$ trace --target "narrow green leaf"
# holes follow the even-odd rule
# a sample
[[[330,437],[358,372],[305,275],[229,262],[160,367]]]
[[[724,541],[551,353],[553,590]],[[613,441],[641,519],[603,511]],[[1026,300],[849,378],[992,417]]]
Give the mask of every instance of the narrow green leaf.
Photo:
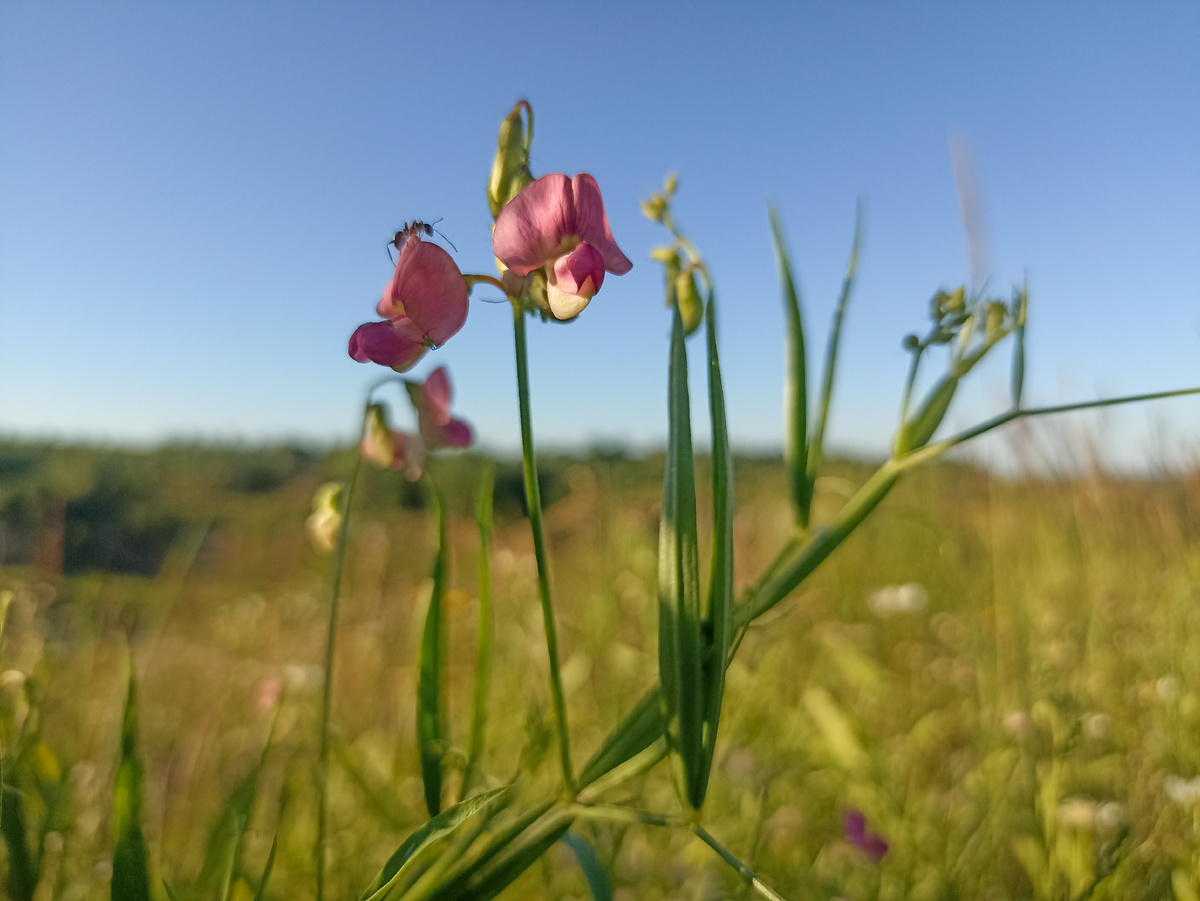
[[[569,831],[560,839],[574,852],[587,881],[593,901],[612,901],[614,892],[608,873],[600,863],[591,845],[579,834]]]
[[[112,864],[111,896],[114,901],[150,901],[148,854],[141,826],[142,788],[142,766],[137,754],[137,713],[135,681],[131,660],[127,698],[121,729],[121,756],[116,775],[114,794],[114,825],[115,843]]]
[[[681,316],[677,306],[672,311],[673,320],[669,372],[669,431],[659,543],[658,591],[659,611],[659,664],[671,751],[682,770],[681,789],[689,799],[697,793],[693,788],[699,775],[703,736],[704,689],[701,682],[702,648],[696,507],[685,340]]]
[[[726,664],[732,635],[733,575],[733,469],[729,443],[724,393],[717,346],[714,297],[711,291],[706,306],[712,455],[713,529],[709,590],[704,612],[702,684],[704,693],[703,738],[700,765],[696,778],[690,787],[693,793],[689,801],[698,810],[703,804],[714,755],[725,683]]]
[[[442,699],[442,672],[444,668],[444,617],[442,607],[447,571],[447,512],[444,497],[434,481],[427,477],[435,514],[438,522],[438,548],[432,570],[432,584],[419,655],[417,695],[417,727],[425,800],[430,816],[436,816],[441,808],[441,794],[443,778],[442,758],[444,750],[444,713]]]
[[[257,889],[254,896],[254,901],[264,901],[268,882],[273,869],[277,850],[278,835],[273,836],[267,860],[264,866],[264,870]]]
[[[787,330],[784,393],[785,419],[785,457],[794,516],[798,528],[807,529],[812,489],[809,478],[807,431],[807,368],[804,334],[798,295],[793,276],[790,258],[777,209],[772,206],[769,211],[773,240],[783,295],[785,322]]]
[[[862,233],[862,208],[861,203],[856,210],[854,237],[845,275],[835,310],[826,353],[817,419],[810,442],[807,469],[809,491],[807,502],[811,506],[812,488],[819,474],[823,458],[823,443],[831,404],[840,340],[845,314],[856,278],[859,262]],[[805,522],[808,517],[808,508],[805,509]]]
[[[174,891],[164,878],[163,883],[164,889],[170,901],[182,901],[179,895]]]
[[[15,901],[32,901],[38,883],[38,866],[28,845],[27,830],[23,800],[23,792],[15,785],[4,783],[0,785],[0,828],[8,850],[6,886],[7,897]]]
[[[253,768],[236,786],[227,799],[220,818],[207,837],[205,860],[197,884],[210,896],[214,894],[223,899],[227,899],[233,882],[239,874],[245,835],[249,824],[257,794],[258,779],[263,768],[273,739],[275,723],[273,719],[259,759]]]
[[[899,456],[925,446],[932,437],[943,420],[955,393],[959,380],[957,376],[947,374],[942,377],[927,396],[919,411],[902,425],[897,435],[895,446],[895,455]]]
[[[494,460],[487,465],[481,477],[478,493],[476,516],[479,538],[478,578],[479,582],[479,618],[477,636],[477,652],[471,723],[467,760],[463,775],[461,792],[464,797],[468,792],[482,753],[487,713],[491,663],[491,649],[493,625],[490,558],[495,466]]]
[[[665,731],[663,691],[657,686],[644,696],[615,729],[610,732],[601,746],[587,763],[580,774],[579,788],[586,787],[622,763],[630,759],[653,744]]]
[[[1022,399],[1025,368],[1025,331],[1028,295],[1028,289],[1026,285],[1019,293],[1011,377],[1011,385],[1012,405],[1014,409],[1020,409]]]
[[[569,828],[570,821],[560,824],[555,824],[532,836],[498,861],[496,865],[477,881],[468,884],[466,892],[450,896],[455,899],[468,898],[472,901],[488,901],[498,895],[563,837]]]
[[[388,860],[375,879],[361,895],[359,901],[366,901],[375,895],[395,877],[403,865],[422,849],[449,834],[474,815],[494,805],[510,790],[506,787],[501,787],[480,794],[451,807],[432,818],[408,836]]]

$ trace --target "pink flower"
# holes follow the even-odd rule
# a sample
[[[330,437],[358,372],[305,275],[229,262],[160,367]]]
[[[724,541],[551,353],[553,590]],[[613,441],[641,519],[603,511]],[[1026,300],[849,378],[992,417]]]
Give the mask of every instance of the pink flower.
[[[417,411],[419,432],[427,449],[452,448],[463,448],[469,446],[472,440],[471,428],[465,421],[452,418],[450,414],[451,387],[445,366],[432,370],[422,387],[409,384],[409,392]]]
[[[857,848],[874,861],[879,861],[887,852],[889,847],[887,842],[881,835],[867,830],[865,818],[861,812],[853,808],[847,808],[842,815],[842,825],[845,836]]]
[[[584,309],[601,286],[606,271],[623,276],[633,265],[617,245],[609,227],[598,185],[592,176],[582,173],[570,179],[562,173],[554,173],[538,179],[527,186],[501,210],[493,234],[493,250],[496,257],[509,269],[522,277],[540,268],[545,268],[550,309],[557,319],[572,319]]]
[[[458,267],[448,253],[436,244],[424,242],[415,234],[409,236],[399,256],[394,274],[377,307],[378,314],[387,317],[387,321],[366,323],[355,330],[349,341],[349,355],[358,362],[374,362],[402,372],[412,368],[428,348],[442,345],[465,324],[468,307],[468,286]]]
[[[416,435],[392,430],[387,423],[384,408],[376,403],[369,410],[361,446],[363,457],[381,467],[404,471],[407,479],[416,480],[421,476],[426,451],[444,448],[463,448],[469,446],[473,438],[471,428],[465,421],[452,418],[449,409],[451,397],[450,383],[445,367],[439,367],[429,374],[424,383],[404,382],[417,415],[418,431]]]

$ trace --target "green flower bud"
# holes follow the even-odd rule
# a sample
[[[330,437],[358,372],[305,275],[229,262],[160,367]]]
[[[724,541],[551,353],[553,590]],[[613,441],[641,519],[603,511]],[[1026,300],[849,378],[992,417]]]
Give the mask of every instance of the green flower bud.
[[[533,180],[526,167],[525,136],[521,118],[521,106],[519,103],[501,124],[498,139],[498,150],[494,160],[487,191],[489,206],[494,219],[498,215],[503,206]]]
[[[704,305],[696,285],[694,274],[692,270],[683,270],[675,277],[674,288],[676,302],[679,307],[685,335],[691,335],[699,326],[703,318]]]

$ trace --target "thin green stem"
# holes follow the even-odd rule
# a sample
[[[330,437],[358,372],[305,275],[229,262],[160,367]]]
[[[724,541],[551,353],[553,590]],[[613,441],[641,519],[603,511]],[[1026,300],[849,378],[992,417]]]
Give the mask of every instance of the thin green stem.
[[[939,442],[929,445],[904,456],[900,461],[905,468],[919,464],[943,454],[954,447],[1017,419],[1056,414],[1147,401],[1200,394],[1200,387],[1129,396],[1030,409],[1013,409]]]
[[[574,794],[575,780],[571,762],[565,698],[559,665],[557,636],[550,592],[548,567],[543,531],[541,502],[533,444],[530,406],[526,335],[524,313],[518,304],[514,303],[513,309],[516,361],[525,490],[533,542],[550,669],[551,691],[555,712],[564,782],[569,793]]]
[[[656,742],[611,770],[579,793],[578,798],[580,803],[587,804],[597,797],[633,778],[646,773],[667,756],[668,748],[665,738],[660,737]]]
[[[331,585],[332,591],[327,632],[322,703],[318,771],[318,829],[316,851],[317,877],[317,901],[324,901],[325,859],[327,832],[327,788],[330,750],[329,731],[332,697],[333,668],[340,594],[353,496],[361,468],[362,456],[356,449],[354,469],[346,493],[341,525],[331,571]]]
[[[730,866],[739,874],[746,884],[763,896],[774,901],[783,901],[782,897],[763,883],[751,869],[744,864],[699,824],[693,824],[692,829],[693,833],[707,844]]]

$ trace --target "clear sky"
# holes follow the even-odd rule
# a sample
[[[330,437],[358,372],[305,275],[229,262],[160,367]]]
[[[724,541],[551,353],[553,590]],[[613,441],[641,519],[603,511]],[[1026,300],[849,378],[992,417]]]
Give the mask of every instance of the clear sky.
[[[731,431],[742,449],[781,445],[782,312],[766,217],[769,200],[780,206],[799,273],[811,351],[818,358],[850,245],[856,201],[868,212],[860,281],[848,319],[832,434],[834,447],[872,454],[887,448],[906,366],[902,335],[924,329],[928,297],[967,278],[968,268],[949,151],[952,135],[970,145],[986,229],[992,284],[1002,297],[1028,274],[1031,291],[1027,396],[1035,404],[1200,385],[1200,3],[1015,3],[37,3],[0,1],[0,434],[130,442],[185,438],[351,440],[364,386],[383,372],[348,359],[346,338],[372,311],[391,270],[383,243],[406,219],[438,220],[463,271],[493,272],[484,189],[500,120],[522,96],[535,106],[534,173],[590,171],[600,183],[615,236],[635,265],[630,275],[612,278],[576,323],[530,327],[534,420],[542,448],[618,439],[645,448],[664,439],[667,330],[660,271],[646,256],[664,237],[637,209],[670,170],[681,173],[676,216],[704,251],[716,277]],[[506,452],[518,446],[511,319],[507,307],[474,301],[465,329],[413,372],[449,365],[459,413],[474,424],[484,445]],[[1126,457],[1200,443],[1200,401],[1191,398],[1108,418],[1101,434]],[[950,421],[965,425],[1005,405],[1007,351],[955,402]],[[702,391],[701,345],[695,344],[692,375]]]

